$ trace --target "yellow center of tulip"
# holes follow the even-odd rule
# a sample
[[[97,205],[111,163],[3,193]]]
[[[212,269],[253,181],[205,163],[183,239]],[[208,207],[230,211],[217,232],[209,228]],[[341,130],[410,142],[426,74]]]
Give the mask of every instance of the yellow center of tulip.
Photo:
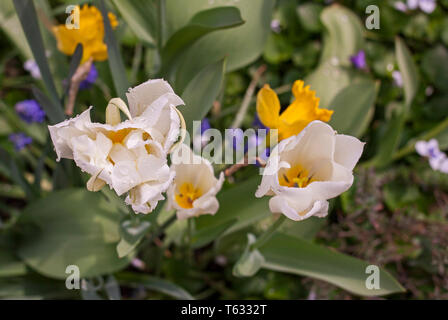
[[[134,129],[131,128],[126,128],[116,131],[112,131],[108,132],[107,136],[115,145],[115,143],[122,144],[127,135]]]
[[[282,186],[292,187],[299,188],[304,188],[313,182],[318,180],[313,178],[313,175],[310,175],[308,170],[307,170],[300,165],[296,165],[285,172],[279,174],[279,184]]]
[[[183,208],[185,209],[189,209],[193,208],[193,202],[197,199],[202,195],[202,191],[198,188],[196,188],[190,183],[183,183],[179,189],[179,193],[175,194],[175,199],[178,205]]]

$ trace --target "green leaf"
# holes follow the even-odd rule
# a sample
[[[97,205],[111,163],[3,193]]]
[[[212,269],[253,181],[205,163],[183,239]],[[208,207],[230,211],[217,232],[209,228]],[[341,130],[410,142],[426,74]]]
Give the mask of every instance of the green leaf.
[[[212,242],[221,235],[233,225],[237,222],[237,219],[231,219],[233,220],[226,221],[220,224],[206,228],[200,230],[195,232],[192,238],[192,248],[199,248],[204,246]]]
[[[104,0],[99,0],[99,7],[101,11],[103,18],[105,34],[104,40],[107,46],[108,56],[108,62],[111,72],[115,88],[116,93],[123,101],[127,102],[126,93],[130,86],[127,78],[126,71],[122,58],[118,44],[113,32],[109,19],[107,10],[105,5]]]
[[[298,6],[296,11],[299,19],[302,25],[307,31],[312,32],[320,32],[322,29],[322,24],[320,20],[320,16],[323,9],[322,5],[314,3],[305,3]]]
[[[263,58],[267,61],[272,64],[278,64],[285,61],[290,60],[293,53],[294,47],[291,43],[288,38],[278,34],[272,33],[268,38],[263,54]]]
[[[418,89],[419,81],[417,69],[412,56],[409,50],[401,38],[397,37],[395,40],[395,44],[396,56],[399,69],[402,75],[403,83],[405,98],[405,102],[406,110],[408,110],[415,96]]]
[[[350,85],[339,92],[329,105],[330,109],[334,110],[330,123],[334,129],[340,133],[355,136],[360,138],[369,125],[374,113],[374,107],[378,91],[378,87],[373,80],[365,80]]]
[[[162,60],[163,66],[166,72],[173,66],[175,60],[181,55],[198,40],[211,32],[219,30],[238,26],[244,23],[241,17],[239,9],[235,7],[218,7],[198,12],[192,17],[188,24],[174,33],[168,40],[162,51]]]
[[[60,108],[58,104],[53,103],[53,101],[51,100],[39,89],[36,86],[32,85],[31,90],[35,98],[42,107],[46,113],[46,114],[49,119],[51,124],[59,123],[59,122],[63,121],[65,117],[61,107]]]
[[[275,2],[271,0],[245,1],[234,1],[230,2],[202,0],[166,0],[166,19],[168,30],[168,37],[186,25],[197,12],[226,5],[231,5],[238,8],[245,23],[238,27],[230,29],[217,31],[206,35],[194,43],[179,60],[175,86],[176,91],[182,92],[194,76],[206,66],[220,59],[224,56],[227,56],[227,71],[233,71],[243,67],[256,60],[261,54],[264,48],[265,42],[270,31],[270,25],[272,12]]]
[[[0,278],[0,298],[15,299],[76,299],[78,294],[75,290],[67,290],[64,281],[58,281],[50,279],[34,274],[26,274],[28,275],[14,277]]]
[[[445,61],[448,61],[448,50],[442,45],[437,45],[437,46],[425,52],[421,63],[422,69],[427,75],[432,83],[439,89],[442,91],[448,91],[448,66]]]
[[[188,300],[194,300],[190,293],[189,293],[182,288],[170,282],[157,277],[140,274],[124,272],[122,272],[115,275],[116,280],[122,285],[126,285],[134,287],[142,286],[150,290],[162,293],[166,295],[177,299]]]
[[[125,0],[112,0],[122,17],[130,28],[140,40],[142,40],[147,46],[154,47],[155,45],[155,34],[157,29],[156,8],[154,1],[142,0],[135,0],[131,1]]]
[[[400,142],[401,136],[404,127],[406,114],[403,109],[401,112],[394,112],[391,118],[387,122],[385,131],[381,139],[381,143],[372,163],[378,167],[384,167],[392,161],[394,154],[398,147]]]
[[[95,193],[89,192],[84,189],[68,189],[55,192],[48,196],[30,204],[22,213],[18,223],[24,231],[20,238],[18,249],[18,254],[26,264],[38,272],[48,277],[62,279],[66,278],[65,270],[68,265],[78,265],[81,277],[93,277],[114,272],[123,269],[129,262],[129,257],[119,259],[116,252],[116,245],[120,239],[119,230],[119,224],[121,217],[114,202],[106,199],[102,193]]]
[[[331,102],[340,91],[341,90],[351,84],[353,76],[351,70],[335,66],[331,61],[327,61],[320,64],[315,71],[308,75],[305,79],[305,84],[310,86],[312,90],[316,91],[316,96],[320,98],[320,108],[329,108]]]
[[[146,233],[149,229],[151,224],[147,221],[141,221],[138,225],[134,225],[131,220],[125,220],[121,225],[120,232],[121,230],[121,239],[117,246],[117,252],[119,257],[121,258],[126,256],[132,252],[144,237]]]
[[[327,7],[322,11],[321,20],[326,30],[324,34],[324,46],[321,60],[322,62],[333,58],[337,58],[341,64],[350,64],[349,57],[355,54],[360,50],[364,48],[363,31],[363,26],[358,16],[350,10],[340,5],[333,5]]]
[[[79,66],[82,59],[83,53],[83,47],[81,43],[78,43],[75,49],[74,53],[71,58],[69,69],[68,79],[69,83],[67,86],[66,90],[66,94],[67,94],[70,88],[71,84],[71,80],[76,71]]]
[[[369,263],[352,257],[306,241],[286,235],[278,233],[273,236],[260,250],[265,259],[264,268],[276,271],[289,273],[311,277],[331,283],[355,294],[366,296],[379,296],[399,292],[404,292],[404,288],[385,270],[380,267],[380,289],[367,289],[366,284],[366,280],[369,275],[366,270]]]
[[[257,176],[246,181],[239,183],[235,186],[219,193],[218,196],[220,207],[218,211],[214,216],[206,215],[197,218],[196,223],[196,231],[194,238],[198,238],[204,245],[216,239],[218,236],[232,233],[252,225],[256,222],[271,215],[268,204],[269,198],[265,197],[260,199],[255,197],[255,192],[260,182],[261,176]],[[199,234],[207,234],[207,238],[209,242],[206,241],[205,237],[200,238]]]
[[[18,17],[15,12],[12,0],[5,0],[0,2],[0,26],[3,31],[19,50],[20,54],[27,60],[32,58],[32,54],[20,24]]]
[[[227,60],[223,59],[206,67],[197,74],[188,85],[182,95],[185,105],[183,113],[187,128],[187,129],[192,137],[192,128],[194,120],[201,120],[208,112],[212,106],[214,101],[218,95],[222,85]]]
[[[27,274],[27,269],[25,264],[19,259],[10,252],[4,248],[0,246],[0,277],[6,277],[21,276]]]
[[[239,277],[250,277],[256,274],[262,266],[265,261],[263,255],[256,249],[251,251],[251,245],[255,243],[256,239],[254,235],[248,233],[248,243],[242,255],[236,263],[233,268],[232,272],[234,276]]]
[[[320,103],[321,107],[326,108],[331,107],[330,103],[341,90],[346,87],[354,81],[355,75],[351,67],[349,58],[360,50],[364,48],[363,27],[358,17],[350,10],[340,5],[334,5],[326,7],[322,12],[321,20],[325,28],[324,39],[324,43],[319,65],[315,71],[307,76],[305,82],[311,86],[311,89],[316,91],[316,95],[320,98]]]
[[[35,60],[39,68],[47,91],[53,104],[62,111],[62,107],[60,103],[58,94],[49,68],[42,36],[40,32],[37,16],[34,4],[32,0],[13,0],[18,16],[29,45],[32,51]],[[53,110],[55,118],[60,117],[60,113]],[[62,117],[59,121],[63,121]]]
[[[32,200],[36,197],[35,191],[25,178],[22,172],[19,168],[14,158],[10,156],[8,152],[1,147],[0,148],[0,160],[9,170],[9,174],[12,181],[16,184],[21,187],[21,189],[25,192],[27,199]]]

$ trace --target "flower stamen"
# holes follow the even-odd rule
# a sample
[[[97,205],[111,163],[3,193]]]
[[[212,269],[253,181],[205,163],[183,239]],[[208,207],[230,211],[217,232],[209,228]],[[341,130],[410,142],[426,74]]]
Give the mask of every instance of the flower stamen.
[[[318,180],[313,178],[313,174],[310,175],[308,170],[307,170],[300,165],[298,165],[289,169],[279,177],[279,181],[280,185],[289,187],[300,188],[304,188],[313,182]]]
[[[188,209],[189,209],[193,208],[193,202],[197,199],[202,196],[202,192],[200,188],[196,188],[190,183],[183,183],[179,189],[179,193],[175,194],[175,199],[178,205],[183,208]]]

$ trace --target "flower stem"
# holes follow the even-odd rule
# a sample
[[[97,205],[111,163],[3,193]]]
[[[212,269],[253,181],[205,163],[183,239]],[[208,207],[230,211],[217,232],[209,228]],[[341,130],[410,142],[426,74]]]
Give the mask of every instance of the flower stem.
[[[188,224],[187,227],[187,247],[186,245],[187,253],[187,257],[189,264],[192,264],[193,260],[192,243],[192,239],[194,226],[194,222],[192,218],[190,218],[186,220]]]
[[[277,229],[286,221],[286,217],[282,214],[262,235],[256,240],[256,242],[252,244],[251,249],[254,250],[259,248],[267,242],[272,236]]]
[[[401,158],[413,152],[415,147],[415,143],[419,140],[424,140],[426,141],[437,136],[438,135],[447,128],[448,128],[448,117],[443,121],[441,122],[435,127],[431,130],[415,139],[409,141],[409,143],[401,149],[396,152],[393,157],[393,161]]]

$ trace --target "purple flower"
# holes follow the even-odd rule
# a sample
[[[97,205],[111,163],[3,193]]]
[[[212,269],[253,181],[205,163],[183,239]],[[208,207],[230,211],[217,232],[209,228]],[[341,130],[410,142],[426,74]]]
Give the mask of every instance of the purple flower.
[[[88,74],[87,75],[86,79],[81,82],[79,88],[81,90],[89,89],[95,82],[98,77],[98,72],[93,63]]]
[[[430,166],[433,170],[440,171],[444,173],[448,173],[448,160],[447,156],[444,152],[440,151],[438,142],[436,139],[432,139],[427,142],[425,141],[419,141],[415,144],[415,148],[418,154],[429,159]]]
[[[37,79],[41,79],[41,75],[40,70],[37,64],[34,60],[30,59],[26,61],[23,66],[25,70],[26,70],[30,73],[33,78]]]
[[[9,135],[9,140],[14,144],[14,148],[18,151],[22,150],[24,147],[32,143],[32,138],[28,136],[23,133],[15,133]]]
[[[19,102],[15,105],[15,109],[19,116],[22,120],[28,123],[38,122],[39,123],[43,122],[45,118],[45,113],[37,102],[38,101],[32,100],[24,100]]]
[[[436,6],[436,1],[434,0],[407,0],[407,6],[410,10],[414,10],[418,8],[419,8],[424,12],[429,14],[433,12],[435,10]]]
[[[392,72],[392,76],[394,84],[398,87],[403,87],[403,82],[402,75],[400,71],[395,70],[395,71]]]
[[[275,19],[271,21],[270,27],[272,31],[276,33],[280,33],[281,31],[281,24],[279,20]]]
[[[354,67],[358,69],[365,69],[367,66],[365,56],[365,52],[362,50],[361,49],[358,53],[350,57],[350,60]]]
[[[211,128],[211,126],[209,120],[206,118],[205,118],[201,120],[201,135],[203,135],[205,131]]]

